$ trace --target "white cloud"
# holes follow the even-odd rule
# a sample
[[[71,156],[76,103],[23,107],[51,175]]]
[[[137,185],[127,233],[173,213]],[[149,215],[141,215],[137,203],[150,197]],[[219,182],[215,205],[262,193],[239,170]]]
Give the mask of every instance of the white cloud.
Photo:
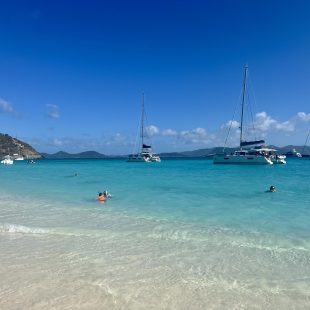
[[[59,108],[57,105],[50,104],[46,104],[47,112],[47,116],[53,119],[56,119],[60,117]]]
[[[208,135],[206,129],[202,128],[199,127],[189,131],[181,131],[179,135],[179,138],[188,144],[189,143],[203,143],[205,144],[210,142],[210,140],[211,136]]]
[[[247,140],[256,139],[263,139],[272,137],[274,139],[283,139],[283,133],[286,133],[286,135],[291,137],[294,133],[296,126],[298,126],[298,119],[300,122],[300,117],[293,116],[288,120],[284,121],[280,121],[273,118],[265,112],[257,113],[254,118],[253,124],[246,123],[244,127],[243,138]],[[219,145],[226,141],[230,145],[238,144],[238,140],[240,139],[240,124],[236,121],[229,121],[220,127],[220,131],[214,133],[215,137],[213,141],[215,145]],[[228,129],[230,127],[230,131],[228,139],[227,138]]]
[[[177,136],[178,134],[178,132],[176,130],[172,129],[165,129],[167,130],[163,130],[162,133],[163,136]]]
[[[128,140],[127,136],[120,133],[117,133],[111,136],[111,141],[106,142],[110,144],[112,143],[119,144],[127,144],[127,140]]]
[[[54,138],[51,142],[52,145],[55,146],[62,146],[63,145],[63,141],[57,138]]]
[[[284,131],[289,132],[294,131],[295,127],[294,123],[292,121],[288,121],[280,122],[272,118],[265,112],[261,112],[256,114],[254,124],[255,129],[263,133],[271,130]]]
[[[178,131],[174,129],[170,128],[161,130],[161,129],[156,126],[152,125],[146,128],[146,133],[150,136],[158,135],[165,138],[170,139],[170,143],[175,144],[200,144],[198,143],[206,144],[210,144],[213,139],[215,139],[215,135],[209,134],[207,133],[206,129],[200,127],[190,130]]]
[[[307,114],[304,112],[298,112],[297,114],[298,118],[299,118],[303,121],[307,122],[310,121],[310,113],[308,114]]]
[[[159,128],[153,125],[149,125],[151,126],[146,127],[146,131],[149,136],[152,136],[159,133],[160,132]]]
[[[14,111],[13,107],[11,103],[1,98],[0,99],[0,110],[2,110],[4,112],[9,113],[13,113]]]
[[[239,122],[234,120],[231,120],[229,121],[225,124],[221,126],[221,129],[229,128],[234,129],[239,129],[240,125],[240,123]]]
[[[274,119],[265,112],[264,111],[256,114],[255,117],[253,126],[249,126],[254,129],[247,129],[251,131],[253,134],[254,130],[257,134],[265,135],[269,132],[279,131],[290,132],[294,131],[295,127],[295,122],[293,118],[290,120],[282,122],[278,121]],[[231,120],[224,124],[219,128],[224,129],[230,128],[238,133],[240,128],[240,123],[236,121],[232,120]]]

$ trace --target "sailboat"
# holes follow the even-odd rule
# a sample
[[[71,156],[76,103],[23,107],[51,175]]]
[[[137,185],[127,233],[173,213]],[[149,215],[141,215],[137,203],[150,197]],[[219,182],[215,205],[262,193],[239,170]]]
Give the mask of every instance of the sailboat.
[[[215,164],[240,164],[263,165],[270,165],[276,163],[285,163],[285,157],[275,154],[276,150],[268,148],[265,144],[265,140],[247,141],[244,140],[244,110],[247,88],[248,66],[245,66],[243,83],[242,94],[241,120],[240,123],[240,140],[239,149],[234,152],[230,154],[225,154],[224,152],[221,154],[215,154],[213,160]]]
[[[129,155],[129,156],[127,160],[129,162],[160,162],[161,160],[159,156],[153,153],[151,146],[146,144],[145,141],[146,136],[144,126],[145,111],[144,104],[144,93],[142,96],[142,110],[141,117],[140,138],[140,144],[139,148],[142,150],[138,153]]]

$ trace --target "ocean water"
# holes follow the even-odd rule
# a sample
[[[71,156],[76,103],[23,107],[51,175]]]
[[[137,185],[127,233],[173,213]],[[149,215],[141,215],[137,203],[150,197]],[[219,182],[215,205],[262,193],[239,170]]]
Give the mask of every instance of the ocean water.
[[[290,159],[286,165],[262,166],[213,165],[211,160],[164,160],[160,163],[130,163],[120,160],[43,160],[31,165],[19,161],[11,166],[0,166],[1,183],[0,196],[0,309],[310,309],[310,160]],[[98,191],[110,191],[113,197],[104,204],[96,200]],[[273,184],[278,190],[274,193],[264,192]]]

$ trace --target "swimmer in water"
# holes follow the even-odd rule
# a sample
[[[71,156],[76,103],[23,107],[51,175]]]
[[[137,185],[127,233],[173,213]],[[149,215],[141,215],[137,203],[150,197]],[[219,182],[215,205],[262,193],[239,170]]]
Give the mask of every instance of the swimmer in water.
[[[106,198],[110,198],[113,196],[109,193],[107,193],[109,192],[105,190],[104,192],[103,190],[103,196]]]
[[[95,198],[99,201],[105,201],[106,199],[106,197],[102,194],[104,193],[99,193],[97,198]]]

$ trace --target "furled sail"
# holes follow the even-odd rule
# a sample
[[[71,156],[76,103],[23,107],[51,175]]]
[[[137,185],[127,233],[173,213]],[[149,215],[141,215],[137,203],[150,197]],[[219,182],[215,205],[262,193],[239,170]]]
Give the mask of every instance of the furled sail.
[[[265,141],[263,140],[259,140],[255,141],[244,141],[240,143],[240,147],[247,146],[249,146],[259,144],[265,144]]]

